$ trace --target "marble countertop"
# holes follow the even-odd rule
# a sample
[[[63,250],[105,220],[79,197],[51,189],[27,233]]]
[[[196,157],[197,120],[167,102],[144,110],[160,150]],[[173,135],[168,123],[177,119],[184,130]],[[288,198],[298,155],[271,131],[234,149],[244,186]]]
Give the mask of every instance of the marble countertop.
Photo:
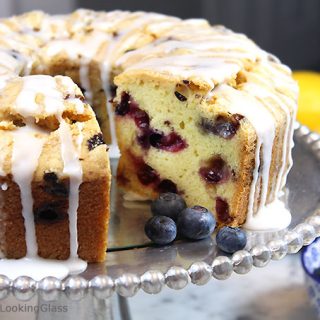
[[[129,305],[132,320],[162,320],[166,319],[183,320],[193,319],[200,320],[206,319],[215,320],[298,320],[304,319],[311,320],[317,320],[316,316],[309,303],[304,281],[304,276],[300,261],[300,256],[298,255],[288,256],[280,261],[273,261],[265,268],[255,268],[246,275],[233,274],[230,279],[223,281],[213,280],[201,288],[191,284],[182,290],[176,291],[166,288],[160,294],[153,296],[140,291],[137,295],[129,300]],[[66,307],[66,312],[49,312],[48,308],[49,304],[41,301],[35,296],[31,301],[19,303],[20,305],[34,307],[29,311],[5,312],[6,308],[17,305],[17,301],[11,296],[0,302],[0,319],[11,320],[23,319],[28,320],[65,320],[69,319],[86,320],[93,319],[104,320],[109,319],[116,320],[121,319],[117,306],[118,302],[115,294],[112,300],[98,300],[88,296],[80,302],[72,302],[63,296],[58,303],[50,303],[51,311],[57,307]],[[37,306],[46,306],[46,310],[34,311]]]

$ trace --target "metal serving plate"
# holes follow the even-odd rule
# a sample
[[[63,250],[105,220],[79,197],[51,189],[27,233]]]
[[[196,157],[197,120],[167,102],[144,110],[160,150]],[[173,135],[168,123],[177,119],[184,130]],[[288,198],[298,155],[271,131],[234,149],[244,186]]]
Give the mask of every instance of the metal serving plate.
[[[48,295],[50,290],[65,291],[68,296],[73,299],[79,299],[89,292],[99,298],[107,298],[115,291],[120,295],[126,297],[132,296],[141,288],[148,293],[158,293],[164,285],[174,289],[182,289],[190,282],[197,284],[204,284],[213,277],[222,280],[227,279],[233,272],[244,274],[250,271],[253,266],[258,267],[265,267],[271,259],[276,260],[283,258],[286,254],[298,252],[302,246],[311,243],[316,237],[320,236],[320,136],[297,124],[295,132],[295,147],[293,153],[294,164],[287,181],[287,205],[293,216],[292,222],[288,229],[277,232],[247,232],[248,240],[246,248],[231,255],[226,255],[219,250],[215,243],[215,234],[210,238],[200,241],[179,241],[164,247],[159,247],[151,244],[144,234],[144,223],[151,215],[148,203],[124,201],[122,192],[117,189],[116,183],[113,183],[111,209],[111,217],[109,237],[109,247],[105,263],[95,264],[90,264],[85,272],[77,276],[72,276],[62,281],[57,280],[53,282],[47,279],[37,282],[21,277],[14,282],[10,281],[4,276],[0,276],[0,299],[12,291],[18,299],[27,287],[32,285],[31,296],[37,289],[43,299],[54,299],[55,295]],[[117,163],[113,160],[112,167],[116,168]]]

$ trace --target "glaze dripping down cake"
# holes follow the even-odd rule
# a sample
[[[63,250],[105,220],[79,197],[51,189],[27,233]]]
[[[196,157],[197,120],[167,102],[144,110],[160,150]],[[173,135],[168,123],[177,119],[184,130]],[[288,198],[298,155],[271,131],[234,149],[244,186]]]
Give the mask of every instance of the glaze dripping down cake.
[[[117,156],[117,142],[121,153],[117,176],[118,184],[128,193],[142,199],[154,199],[159,193],[168,191],[181,193],[188,205],[203,205],[214,212],[220,225],[240,226],[258,217],[265,207],[275,202],[284,186],[292,161],[291,156],[293,128],[297,102],[297,86],[291,76],[291,71],[276,58],[262,50],[244,35],[237,34],[221,26],[211,26],[207,21],[200,19],[185,20],[154,13],[117,11],[99,12],[80,9],[69,15],[51,16],[39,11],[32,12],[0,21],[0,122],[1,149],[7,150],[0,155],[1,181],[1,201],[0,243],[4,256],[17,258],[25,255],[30,247],[44,257],[67,259],[71,253],[89,261],[103,261],[106,245],[105,238],[109,209],[109,197],[110,173],[105,141],[109,144],[111,156]],[[15,166],[29,174],[29,195],[24,195],[14,172]],[[40,223],[43,209],[46,216],[55,216],[54,223]],[[31,156],[23,156],[27,145],[38,150]],[[20,132],[32,132],[30,140],[20,141]]]
[[[278,198],[285,184],[287,175],[292,165],[291,152],[293,145],[293,123],[296,114],[297,100],[297,85],[292,79],[290,70],[271,55],[262,50],[246,37],[232,32],[220,26],[212,27],[201,21],[188,20],[174,28],[170,28],[150,44],[124,54],[117,62],[125,70],[114,79],[118,89],[114,103],[118,141],[122,156],[118,168],[118,182],[126,190],[144,199],[154,199],[162,192],[177,192],[183,196],[189,206],[199,204],[213,211],[220,225],[240,226],[245,223],[248,228],[270,228],[289,225],[290,214],[280,215],[284,208]]]
[[[103,261],[105,259],[109,210],[109,196],[110,174],[108,154],[95,116],[90,106],[84,102],[84,97],[79,89],[70,78],[61,76],[51,77],[42,74],[10,79],[1,90],[0,99],[0,135],[1,157],[1,236],[0,241],[1,251],[6,258],[38,257],[63,260],[80,258],[89,262]]]

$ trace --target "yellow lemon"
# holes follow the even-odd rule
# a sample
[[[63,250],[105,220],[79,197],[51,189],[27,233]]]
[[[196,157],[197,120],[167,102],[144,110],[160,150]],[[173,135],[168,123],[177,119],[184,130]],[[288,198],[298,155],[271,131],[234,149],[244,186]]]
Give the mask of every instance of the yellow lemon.
[[[298,110],[297,119],[303,124],[308,126],[311,130],[316,131],[320,133],[320,73],[307,71],[296,71],[292,73],[294,78],[298,83],[300,90],[298,104]]]

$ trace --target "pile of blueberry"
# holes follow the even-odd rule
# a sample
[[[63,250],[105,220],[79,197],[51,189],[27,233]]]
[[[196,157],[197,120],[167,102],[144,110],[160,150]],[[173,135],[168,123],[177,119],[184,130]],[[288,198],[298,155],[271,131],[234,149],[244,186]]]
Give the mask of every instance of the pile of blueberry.
[[[188,208],[183,198],[177,194],[173,193],[162,193],[151,205],[151,209],[153,217],[148,220],[145,226],[145,232],[150,240],[159,245],[165,245],[170,243],[176,239],[178,233],[182,237],[192,240],[200,240],[208,237],[214,232],[216,225],[216,221],[212,213],[207,209],[201,206],[195,206]],[[244,248],[247,241],[245,232],[238,228],[227,227],[223,227],[217,232],[216,240],[218,247],[222,250],[228,253],[233,253]]]

